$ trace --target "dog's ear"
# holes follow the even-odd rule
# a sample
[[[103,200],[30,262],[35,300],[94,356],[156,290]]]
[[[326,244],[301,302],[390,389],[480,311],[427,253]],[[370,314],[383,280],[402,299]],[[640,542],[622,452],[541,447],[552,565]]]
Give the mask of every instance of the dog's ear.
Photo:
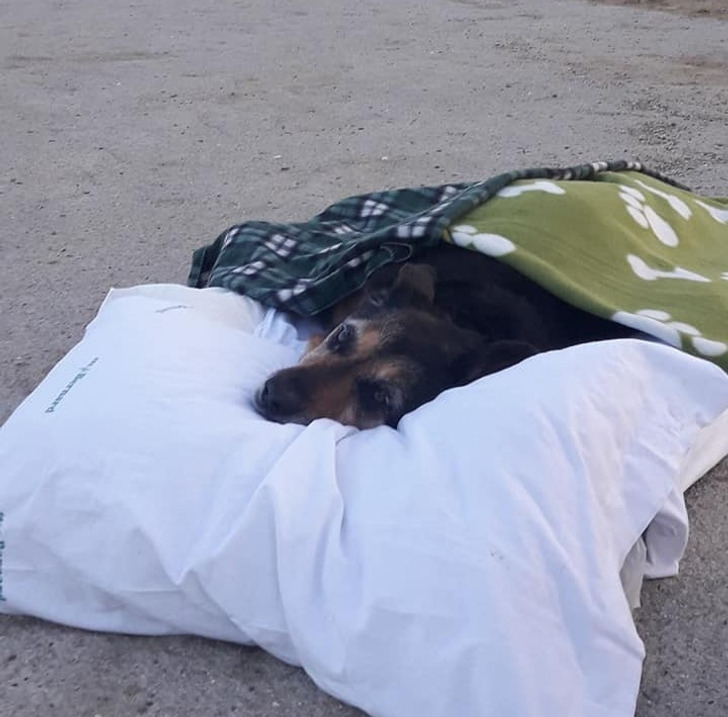
[[[369,280],[365,288],[363,299],[356,311],[367,313],[372,310],[405,308],[411,306],[427,309],[432,307],[435,291],[436,274],[435,269],[425,264],[406,263],[398,267],[394,264],[387,265],[378,270]]]
[[[537,353],[538,349],[530,343],[514,340],[503,340],[490,343],[486,343],[475,349],[470,350],[460,355],[454,360],[452,369],[457,385],[465,385],[479,378],[510,367]]]
[[[392,286],[390,294],[390,303],[399,307],[409,305],[420,307],[430,307],[434,299],[435,291],[436,273],[434,268],[426,264],[406,263],[400,269],[396,279]]]

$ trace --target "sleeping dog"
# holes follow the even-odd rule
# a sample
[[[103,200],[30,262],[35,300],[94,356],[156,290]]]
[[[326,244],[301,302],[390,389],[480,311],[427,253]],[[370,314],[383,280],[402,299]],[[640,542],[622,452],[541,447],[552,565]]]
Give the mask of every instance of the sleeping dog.
[[[510,267],[488,256],[444,243],[417,256],[416,261],[384,267],[374,274],[362,290],[340,302],[321,319],[327,333],[313,337],[299,364],[276,372],[260,387],[255,400],[257,410],[268,420],[306,424],[317,418],[325,417],[364,429],[384,424],[395,427],[402,416],[436,397],[441,392],[514,365],[533,354],[591,341],[633,336],[633,330],[589,314],[561,300]]]

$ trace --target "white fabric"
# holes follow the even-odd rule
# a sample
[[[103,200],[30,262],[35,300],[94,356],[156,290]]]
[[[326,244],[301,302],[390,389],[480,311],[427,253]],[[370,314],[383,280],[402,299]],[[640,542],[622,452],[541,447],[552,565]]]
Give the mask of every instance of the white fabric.
[[[534,357],[512,369],[447,393],[403,419],[397,431],[384,427],[362,432],[323,420],[306,427],[266,423],[249,406],[253,391],[272,370],[294,362],[302,346],[294,329],[273,312],[224,291],[157,286],[112,292],[83,339],[57,366],[0,430],[1,584],[5,610],[92,629],[151,634],[190,633],[259,645],[287,661],[302,665],[322,688],[374,715],[385,717],[617,716],[633,714],[644,654],[618,574],[627,555],[645,532],[646,549],[633,551],[631,586],[646,562],[654,575],[675,572],[688,529],[681,489],[728,451],[728,432],[710,430],[728,406],[728,376],[710,364],[660,345],[631,341],[595,344]],[[699,444],[702,458],[688,453]]]

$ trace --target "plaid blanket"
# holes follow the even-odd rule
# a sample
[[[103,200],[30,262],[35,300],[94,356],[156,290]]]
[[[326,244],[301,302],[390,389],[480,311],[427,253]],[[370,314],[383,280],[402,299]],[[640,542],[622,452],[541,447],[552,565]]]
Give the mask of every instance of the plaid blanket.
[[[642,330],[686,350],[712,359],[728,370],[728,330],[720,318],[728,314],[728,205],[723,200],[699,198],[679,183],[634,161],[595,162],[569,168],[542,168],[513,171],[478,182],[385,191],[342,199],[306,223],[286,224],[251,221],[228,228],[212,244],[195,251],[188,284],[195,287],[222,286],[247,295],[267,305],[306,316],[315,315],[361,287],[372,273],[386,263],[404,261],[443,239],[499,258],[571,303],[599,315]]]

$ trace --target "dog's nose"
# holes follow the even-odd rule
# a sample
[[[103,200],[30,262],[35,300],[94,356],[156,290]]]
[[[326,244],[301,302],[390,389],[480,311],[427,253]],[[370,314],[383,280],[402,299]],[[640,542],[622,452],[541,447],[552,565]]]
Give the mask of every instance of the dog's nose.
[[[259,412],[267,418],[273,420],[282,421],[294,416],[301,410],[301,399],[295,382],[284,377],[274,375],[263,384],[256,397],[256,404]]]

